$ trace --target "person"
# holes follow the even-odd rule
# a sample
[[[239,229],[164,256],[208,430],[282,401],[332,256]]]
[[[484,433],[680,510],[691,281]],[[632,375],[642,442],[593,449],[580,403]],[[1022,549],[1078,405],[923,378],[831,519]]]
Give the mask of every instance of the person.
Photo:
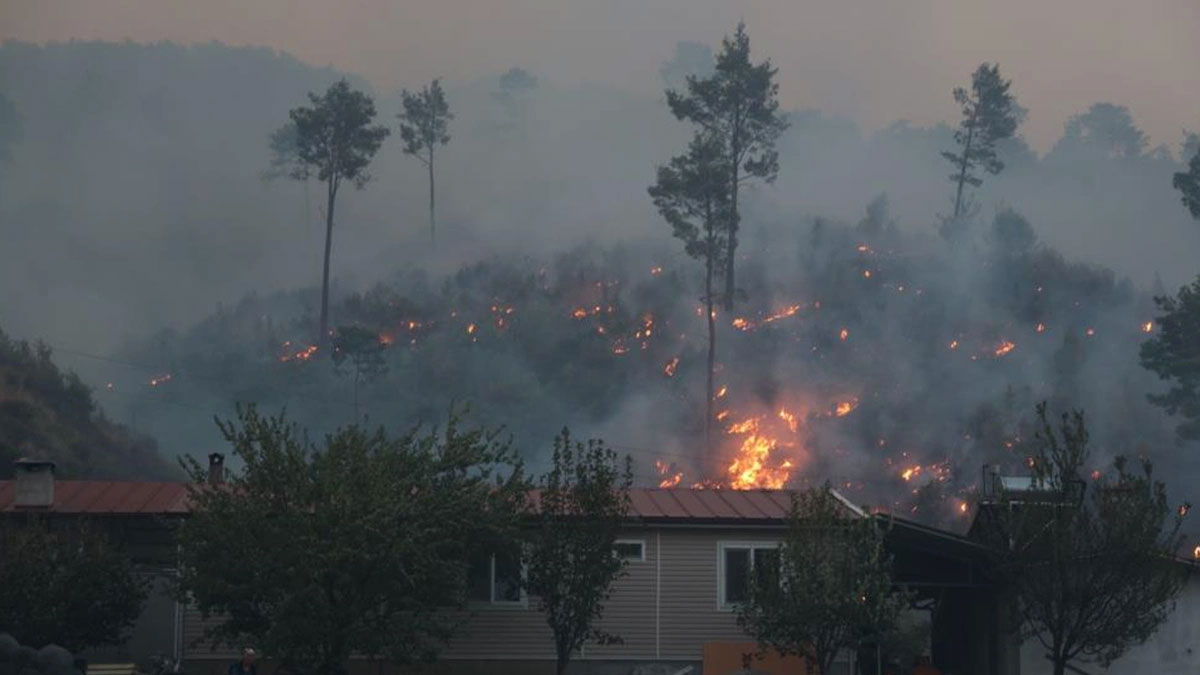
[[[257,675],[257,668],[256,664],[257,658],[257,652],[251,647],[245,647],[242,652],[242,656],[241,660],[233,663],[229,668],[228,675]]]

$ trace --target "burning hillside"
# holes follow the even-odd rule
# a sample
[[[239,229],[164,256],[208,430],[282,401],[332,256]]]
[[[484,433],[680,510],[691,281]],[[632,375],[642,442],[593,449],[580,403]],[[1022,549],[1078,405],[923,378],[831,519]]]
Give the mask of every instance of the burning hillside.
[[[360,386],[361,414],[390,426],[440,418],[454,401],[470,401],[481,422],[506,425],[535,464],[546,441],[565,422],[578,434],[597,435],[636,458],[644,484],[729,489],[776,488],[832,479],[858,499],[934,519],[961,518],[984,461],[1020,467],[1033,404],[1047,398],[1054,407],[1083,407],[1094,422],[1093,438],[1106,456],[1170,441],[1170,423],[1143,400],[1155,383],[1136,363],[1137,346],[1154,328],[1149,300],[1104,270],[1068,263],[1052,250],[952,249],[942,242],[888,232],[872,234],[819,222],[795,240],[798,258],[782,246],[764,247],[744,262],[744,299],[731,314],[716,310],[717,342],[711,440],[705,444],[706,325],[691,268],[654,247],[614,252],[579,248],[541,266],[494,261],[469,266],[434,287],[417,275],[344,298],[334,309],[335,324],[373,332],[350,376],[313,343],[312,295],[248,300],[184,335],[158,339],[124,355],[131,362],[154,361],[141,381],[158,380],[151,395],[284,405],[318,430],[354,420],[350,386]]]

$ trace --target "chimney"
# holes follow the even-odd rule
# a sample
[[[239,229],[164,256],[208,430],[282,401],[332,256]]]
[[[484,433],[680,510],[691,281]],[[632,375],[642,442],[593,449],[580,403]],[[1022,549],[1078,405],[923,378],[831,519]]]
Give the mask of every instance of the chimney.
[[[224,454],[214,452],[209,455],[208,483],[212,485],[218,485],[224,482]]]
[[[15,462],[15,506],[22,508],[51,508],[54,503],[55,482],[54,475],[55,464],[49,461],[21,458]]]

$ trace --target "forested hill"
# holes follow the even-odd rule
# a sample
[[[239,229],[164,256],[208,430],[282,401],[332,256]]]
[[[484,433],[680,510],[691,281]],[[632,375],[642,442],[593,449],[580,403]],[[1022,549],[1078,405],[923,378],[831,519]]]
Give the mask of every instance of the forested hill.
[[[73,373],[63,371],[54,363],[50,349],[45,345],[13,340],[0,331],[0,478],[11,478],[15,459],[23,456],[48,457],[57,462],[57,475],[66,478],[149,479],[177,477],[175,471],[160,455],[154,441],[110,421],[98,412],[91,390]]]

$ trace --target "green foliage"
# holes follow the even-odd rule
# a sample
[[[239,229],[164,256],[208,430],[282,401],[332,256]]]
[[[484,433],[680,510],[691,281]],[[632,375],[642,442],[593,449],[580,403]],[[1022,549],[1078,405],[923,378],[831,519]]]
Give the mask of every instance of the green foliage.
[[[308,93],[310,106],[294,108],[289,113],[290,123],[295,126],[295,154],[304,169],[295,171],[292,175],[297,179],[315,176],[319,181],[328,183],[334,193],[342,181],[350,181],[360,189],[371,179],[366,169],[390,131],[385,127],[372,125],[376,112],[373,100],[367,94],[352,89],[344,78],[332,84],[324,94]]]
[[[1038,426],[1032,458],[1032,488],[1021,495],[1006,493],[994,508],[995,526],[989,532],[1002,580],[1012,592],[1013,605],[1023,638],[1036,638],[1049,653],[1056,675],[1062,675],[1068,663],[1093,660],[1105,666],[1150,637],[1172,609],[1175,597],[1183,585],[1184,569],[1173,559],[1182,541],[1180,531],[1186,507],[1176,511],[1168,507],[1165,484],[1153,478],[1151,463],[1143,459],[1140,472],[1130,471],[1126,459],[1117,457],[1113,472],[1087,488],[1082,472],[1090,457],[1089,436],[1082,411],[1063,415],[1057,430],[1048,421],[1045,402],[1037,406]]]
[[[41,519],[31,518],[23,521],[10,520],[0,525],[0,551],[10,552],[0,556],[0,632],[9,632],[21,643],[38,647],[53,643],[75,652],[88,648],[122,644],[139,616],[146,596],[146,583],[135,574],[132,564],[124,554],[109,544],[107,537],[83,524],[52,530]]]
[[[777,177],[779,166],[776,142],[788,125],[785,115],[779,112],[778,85],[774,80],[777,71],[768,60],[756,65],[750,61],[750,41],[743,22],[739,22],[733,37],[724,38],[712,74],[706,77],[687,75],[685,92],[667,90],[667,103],[675,117],[696,124],[708,139],[719,145],[725,166],[725,182],[729,209],[723,224],[727,246],[725,261],[725,287],[724,303],[727,309],[732,308],[735,290],[734,265],[740,216],[737,203],[738,193],[743,182],[758,178],[770,183]]]
[[[215,642],[234,644],[248,639],[300,673],[344,673],[351,653],[386,657],[402,663],[432,660],[458,624],[445,609],[465,604],[467,559],[486,543],[515,536],[517,514],[526,492],[520,463],[492,431],[464,430],[453,415],[444,429],[393,438],[355,426],[341,428],[316,446],[281,416],[263,417],[251,406],[220,428],[245,468],[217,487],[204,482],[204,468],[191,460],[193,515],[180,527],[181,587],[206,616],[220,616],[207,635]]]
[[[1032,227],[1026,218],[1019,213],[1012,209],[1005,209],[998,212],[993,220],[990,239],[994,248],[999,255],[1006,258],[1019,257],[1028,255],[1037,243],[1037,237]]]
[[[963,216],[963,185],[978,187],[983,183],[979,170],[995,175],[1001,172],[1005,166],[996,153],[996,142],[1012,137],[1024,116],[1024,111],[1016,104],[1014,96],[1009,92],[1012,82],[1001,78],[998,64],[982,63],[974,73],[970,90],[958,87],[953,91],[954,101],[961,106],[963,119],[953,137],[959,148],[958,152],[942,151],[942,155],[955,166],[955,172],[949,178],[957,187],[952,222]]]
[[[602,617],[604,603],[610,595],[612,583],[623,574],[625,561],[614,554],[614,543],[630,507],[628,492],[632,482],[631,461],[627,455],[622,466],[617,455],[600,441],[572,442],[569,432],[565,427],[555,440],[551,468],[538,482],[538,491],[532,507],[532,522],[527,537],[527,588],[536,598],[554,635],[558,674],[564,673],[572,655],[589,639],[611,642],[620,638],[597,631],[593,624]]]
[[[1194,219],[1200,220],[1200,150],[1194,150],[1188,163],[1186,172],[1178,172],[1173,175],[1173,187],[1181,193],[1181,201]]]
[[[1183,286],[1176,297],[1162,296],[1155,298],[1155,303],[1163,314],[1156,318],[1158,332],[1141,346],[1140,356],[1142,365],[1158,375],[1160,379],[1172,381],[1172,387],[1164,394],[1153,394],[1148,397],[1151,402],[1163,408],[1170,414],[1182,417],[1183,421],[1177,428],[1178,435],[1183,439],[1200,440],[1200,276],[1189,286]]]
[[[99,413],[91,391],[75,373],[62,371],[53,361],[51,348],[44,344],[12,340],[0,330],[0,477],[11,477],[14,460],[26,455],[49,458],[55,460],[60,475],[79,478],[165,478],[173,474],[160,455],[152,439],[136,435],[123,426],[114,424]]]
[[[858,517],[849,513],[827,485],[793,494],[787,538],[780,545],[777,565],[754,576],[747,602],[738,607],[738,624],[757,640],[761,648],[804,657],[817,665],[817,672],[827,673],[839,652],[889,632],[908,602],[908,596],[892,589],[891,557],[884,548],[885,531],[870,517]]]

